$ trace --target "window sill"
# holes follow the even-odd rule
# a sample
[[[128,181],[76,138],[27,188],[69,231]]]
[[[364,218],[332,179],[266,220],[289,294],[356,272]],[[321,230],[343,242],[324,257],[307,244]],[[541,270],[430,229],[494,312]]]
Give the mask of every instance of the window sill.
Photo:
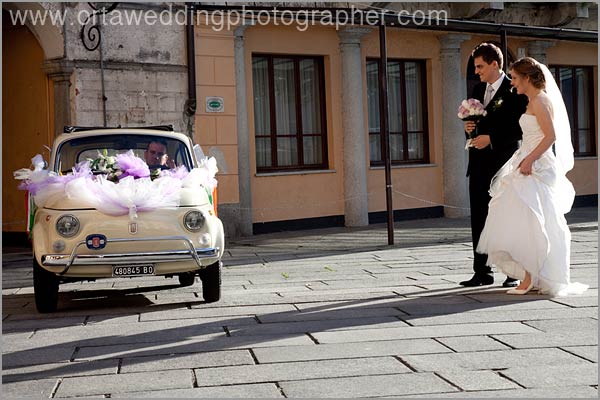
[[[255,176],[258,177],[284,176],[293,175],[308,175],[319,174],[336,173],[336,169],[330,169],[326,170],[307,170],[285,171],[278,172],[260,173],[256,173]]]
[[[391,168],[394,169],[417,168],[429,168],[438,167],[438,165],[433,163],[429,163],[427,164],[414,164],[396,165],[392,165]],[[372,170],[381,170],[385,169],[385,166],[370,166],[369,169]]]
[[[598,156],[580,156],[582,157],[575,156],[574,159],[575,161],[584,160],[597,160],[598,158]]]

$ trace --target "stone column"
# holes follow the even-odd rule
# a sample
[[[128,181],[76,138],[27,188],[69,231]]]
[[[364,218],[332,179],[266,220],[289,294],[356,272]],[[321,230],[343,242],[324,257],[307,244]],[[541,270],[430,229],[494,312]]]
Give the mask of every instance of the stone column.
[[[250,151],[248,121],[246,76],[245,63],[244,32],[248,27],[248,25],[243,25],[235,29],[234,34],[234,54],[236,86],[237,132],[238,170],[239,188],[239,200],[240,214],[238,224],[239,232],[241,236],[250,236],[253,234],[252,225],[252,203],[251,186],[250,163]]]
[[[341,60],[342,66],[342,116],[343,138],[344,204],[345,225],[351,227],[368,225],[368,200],[367,177],[368,160],[366,156],[368,147],[363,104],[363,98],[364,90],[362,68],[364,61],[361,55],[360,38],[371,32],[371,28],[349,27],[339,30]]]
[[[71,83],[71,77],[74,70],[73,62],[62,59],[45,60],[42,68],[52,81],[54,92],[54,136],[63,132],[64,126],[72,125],[70,89]]]
[[[469,209],[468,187],[466,175],[468,155],[464,148],[465,144],[464,128],[463,123],[457,116],[457,109],[461,101],[467,97],[465,77],[461,70],[461,44],[470,38],[470,35],[456,34],[447,34],[439,38],[441,49],[442,93],[442,125],[444,193],[444,204],[462,208],[444,207],[444,215],[451,218],[469,216]]]
[[[527,41],[527,55],[535,59],[540,63],[547,64],[546,50],[549,48],[554,46],[555,42],[540,40]]]

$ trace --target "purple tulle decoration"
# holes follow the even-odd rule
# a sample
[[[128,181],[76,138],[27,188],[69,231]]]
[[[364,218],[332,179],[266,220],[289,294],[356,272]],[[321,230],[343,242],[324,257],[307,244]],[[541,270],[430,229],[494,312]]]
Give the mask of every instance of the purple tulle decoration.
[[[189,173],[187,169],[184,165],[180,165],[180,166],[173,169],[169,169],[163,170],[160,173],[160,177],[170,177],[175,178],[181,180],[183,180]]]
[[[150,171],[146,163],[140,158],[135,155],[131,149],[127,153],[116,155],[116,164],[123,173],[119,176],[119,180],[129,176],[133,176],[135,178],[144,178],[150,176]]]

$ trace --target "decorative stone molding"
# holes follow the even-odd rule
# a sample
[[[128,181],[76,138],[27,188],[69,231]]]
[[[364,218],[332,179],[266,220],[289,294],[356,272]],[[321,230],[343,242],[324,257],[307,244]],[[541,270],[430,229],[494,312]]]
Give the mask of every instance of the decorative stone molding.
[[[71,78],[75,70],[74,62],[63,59],[52,59],[45,61],[42,68],[52,81],[54,86],[54,133],[58,134],[63,132],[64,126],[72,125],[70,88],[71,84]]]
[[[341,29],[337,32],[340,39],[340,45],[353,44],[359,45],[362,38],[372,32],[375,28],[366,27],[362,27],[348,26],[350,27],[345,27]]]
[[[74,62],[69,60],[61,59],[52,59],[44,61],[42,68],[46,74],[55,82],[65,81],[69,81],[75,69]]]

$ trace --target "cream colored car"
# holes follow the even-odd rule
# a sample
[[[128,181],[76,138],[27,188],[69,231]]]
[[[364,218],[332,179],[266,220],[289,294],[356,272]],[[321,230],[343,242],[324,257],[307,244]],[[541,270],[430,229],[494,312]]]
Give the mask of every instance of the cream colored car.
[[[221,288],[221,259],[224,249],[224,231],[211,198],[210,181],[215,179],[206,171],[206,160],[188,136],[174,132],[167,127],[156,127],[149,129],[105,129],[71,128],[71,132],[60,135],[54,142],[48,168],[51,176],[42,189],[38,189],[34,198],[37,205],[32,232],[34,257],[33,268],[35,299],[38,312],[55,312],[58,305],[59,283],[68,281],[149,276],[177,277],[181,286],[193,285],[197,274],[201,280],[204,300],[208,302],[219,301]],[[124,179],[105,165],[127,155],[115,164],[121,168],[128,162],[137,163],[130,171],[142,164],[151,143],[164,144],[166,163],[148,166],[157,180],[149,177]],[[107,163],[88,162],[99,155]],[[58,189],[52,186],[54,181],[61,182]],[[86,165],[94,166],[91,171],[83,170]]]

